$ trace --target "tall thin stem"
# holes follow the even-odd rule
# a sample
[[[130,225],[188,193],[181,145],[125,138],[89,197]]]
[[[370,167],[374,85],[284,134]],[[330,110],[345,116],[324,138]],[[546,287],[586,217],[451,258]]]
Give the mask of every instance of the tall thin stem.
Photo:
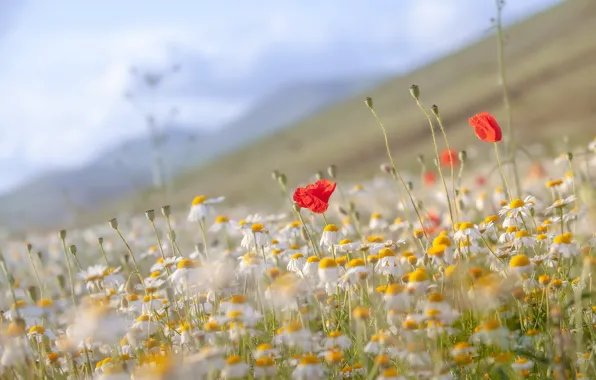
[[[387,133],[386,129],[373,107],[371,98],[367,98],[366,103],[370,110],[373,115],[381,127],[384,136],[385,144],[387,152],[392,168],[392,174],[395,180],[399,180],[404,188],[407,194],[414,209],[425,237],[429,241],[420,213],[411,193],[411,192],[400,173],[395,164],[392,156]]]
[[[499,74],[501,83],[503,100],[503,104],[506,116],[506,127],[508,139],[507,148],[507,153],[513,167],[516,190],[516,194],[520,195],[520,182],[518,169],[516,159],[516,148],[512,123],[512,112],[505,65],[503,28],[502,23],[502,14],[505,4],[505,0],[496,0],[497,12],[497,16],[495,21],[498,51]]]

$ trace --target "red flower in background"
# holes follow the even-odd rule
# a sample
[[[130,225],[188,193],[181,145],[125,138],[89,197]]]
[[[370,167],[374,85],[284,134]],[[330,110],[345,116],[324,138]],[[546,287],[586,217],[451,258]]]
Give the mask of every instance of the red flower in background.
[[[336,183],[330,181],[325,179],[322,179],[303,188],[297,188],[294,193],[293,199],[296,204],[302,208],[307,208],[313,212],[319,214],[323,213],[328,209],[329,203],[329,199],[336,187]]]
[[[482,112],[476,115],[475,115],[469,119],[469,123],[474,129],[475,133],[480,140],[487,142],[498,142],[502,140],[502,132],[500,127],[496,120],[490,113],[486,112]]]
[[[476,179],[476,183],[478,187],[483,187],[486,183],[486,178],[483,176],[478,176]]]
[[[458,154],[455,150],[446,149],[441,153],[440,158],[440,160],[442,165],[448,167],[456,167],[459,165],[459,161]]]
[[[434,185],[436,181],[436,175],[431,171],[426,171],[424,174],[424,181],[425,185],[430,186]]]

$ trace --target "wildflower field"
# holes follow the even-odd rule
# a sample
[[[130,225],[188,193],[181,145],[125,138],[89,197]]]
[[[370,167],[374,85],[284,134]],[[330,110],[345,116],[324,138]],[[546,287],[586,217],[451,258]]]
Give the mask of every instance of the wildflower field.
[[[228,207],[220,194],[197,194],[184,211],[165,206],[125,219],[112,219],[100,225],[45,234],[30,233],[26,241],[5,237],[0,242],[0,378],[5,379],[328,379],[566,379],[596,379],[596,290],[592,290],[596,268],[596,139],[550,156],[516,144],[504,61],[500,55],[499,73],[505,116],[501,121],[480,108],[470,115],[468,133],[476,136],[483,149],[474,153],[454,149],[437,106],[424,104],[422,90],[414,84],[408,90],[430,132],[434,151],[410,159],[420,165],[417,173],[400,172],[401,162],[394,161],[385,125],[371,98],[362,99],[380,141],[384,141],[387,157],[376,180],[356,185],[341,178],[350,168],[329,167],[308,183],[301,184],[272,167],[272,179],[261,186],[278,188],[284,206],[276,213],[264,214],[247,206],[249,213]],[[501,26],[497,25],[500,52],[502,48]]]

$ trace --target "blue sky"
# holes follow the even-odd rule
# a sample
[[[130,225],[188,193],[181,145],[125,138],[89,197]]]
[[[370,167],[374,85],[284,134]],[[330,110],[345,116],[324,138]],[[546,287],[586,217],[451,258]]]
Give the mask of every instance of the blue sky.
[[[451,50],[487,33],[494,10],[494,0],[254,0],[250,1],[154,0],[51,1],[1,0],[0,5],[0,81],[2,88],[0,95],[0,189],[10,186],[32,172],[44,169],[82,164],[120,140],[145,132],[144,121],[122,95],[135,86],[128,69],[134,65],[143,70],[160,69],[180,62],[182,70],[165,81],[160,95],[152,97],[152,104],[164,111],[175,104],[179,109],[179,122],[199,128],[214,128],[238,116],[260,97],[285,83],[329,77],[399,72]],[[558,0],[509,0],[505,15],[511,21],[553,4]]]

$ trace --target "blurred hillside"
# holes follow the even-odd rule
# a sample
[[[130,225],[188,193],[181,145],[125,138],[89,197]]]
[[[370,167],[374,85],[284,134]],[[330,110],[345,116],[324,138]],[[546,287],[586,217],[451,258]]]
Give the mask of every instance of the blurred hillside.
[[[308,107],[314,114],[287,128],[280,129],[248,144],[172,180],[170,197],[164,201],[163,194],[146,191],[103,206],[99,211],[89,211],[80,221],[104,221],[124,211],[141,211],[162,206],[166,201],[174,206],[186,207],[193,196],[200,194],[228,196],[228,204],[238,204],[249,201],[267,205],[278,200],[278,189],[270,178],[273,168],[287,174],[290,187],[309,178],[315,172],[333,164],[337,165],[343,178],[358,179],[375,175],[379,164],[386,161],[384,142],[379,128],[363,101],[365,96],[372,96],[377,111],[389,130],[392,149],[398,166],[405,168],[414,167],[416,154],[423,153],[429,158],[433,154],[427,121],[416,106],[407,89],[414,83],[420,85],[422,102],[427,106],[438,104],[453,147],[458,150],[471,146],[482,147],[467,124],[467,117],[480,111],[490,111],[499,119],[504,120],[501,89],[498,83],[498,63],[495,37],[492,33],[487,38],[463,50],[402,77],[395,78],[372,90],[361,93],[329,106],[310,92],[293,97],[286,107],[300,107],[312,100],[322,107]],[[517,139],[521,142],[559,142],[565,134],[573,140],[593,136],[596,131],[596,109],[593,95],[596,90],[596,40],[591,37],[596,35],[596,2],[592,0],[569,0],[506,30],[506,59],[513,110],[513,121]],[[255,136],[247,126],[239,125],[237,130]],[[278,107],[270,105],[263,110],[274,115]],[[27,224],[37,220],[28,219]]]
[[[52,227],[58,225],[72,225],[95,214],[104,205],[129,197],[144,191],[152,185],[154,154],[149,136],[134,138],[106,151],[90,163],[73,169],[46,172],[21,185],[0,197],[0,222],[11,229]],[[242,117],[212,132],[198,130],[197,126],[169,125],[161,132],[159,154],[163,164],[163,174],[167,181],[182,175],[200,164],[271,134],[277,130],[285,128],[324,107],[333,104],[377,83],[380,78],[372,77],[355,78],[297,83],[285,86],[263,98]]]

